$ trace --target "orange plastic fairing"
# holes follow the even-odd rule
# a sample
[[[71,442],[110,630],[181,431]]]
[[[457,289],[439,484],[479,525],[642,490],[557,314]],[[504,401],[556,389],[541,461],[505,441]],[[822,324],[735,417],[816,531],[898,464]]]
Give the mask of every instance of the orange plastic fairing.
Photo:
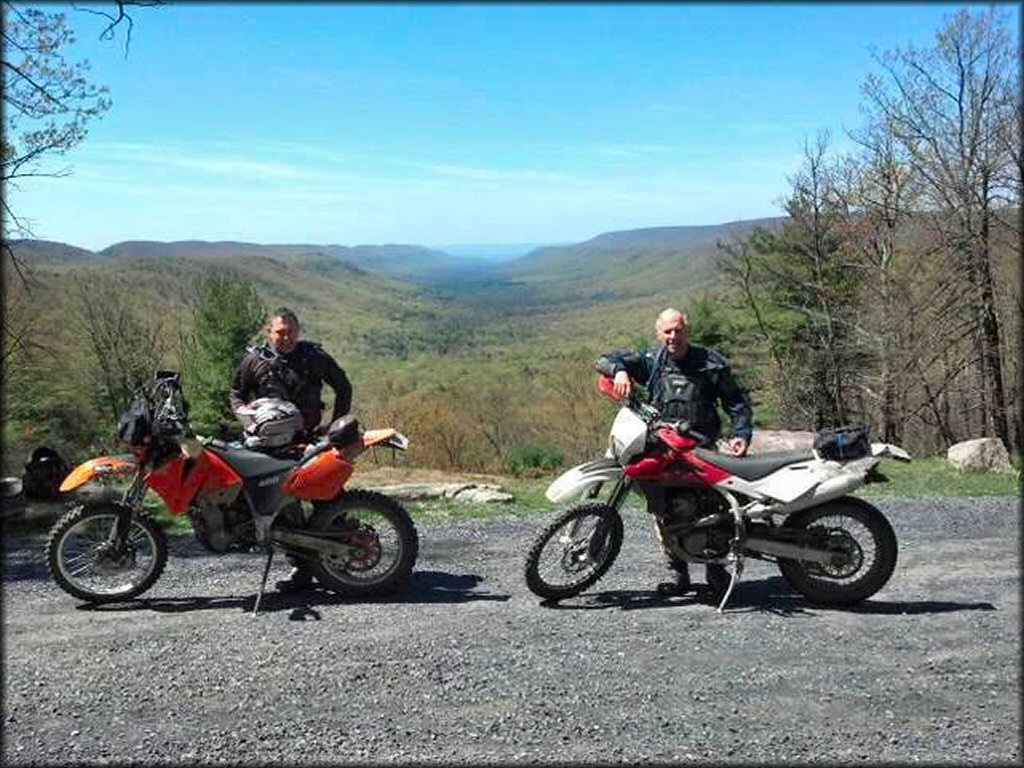
[[[149,473],[145,482],[161,496],[170,512],[175,515],[181,514],[198,495],[241,483],[242,479],[225,461],[210,451],[204,450],[193,460],[181,455]]]
[[[353,472],[353,465],[347,461],[338,449],[332,448],[320,453],[291,472],[282,485],[283,492],[297,498],[311,500],[329,500],[338,495]]]
[[[129,475],[134,473],[138,466],[135,460],[130,457],[101,456],[89,460],[75,467],[64,479],[59,487],[60,492],[71,491],[94,479]]]

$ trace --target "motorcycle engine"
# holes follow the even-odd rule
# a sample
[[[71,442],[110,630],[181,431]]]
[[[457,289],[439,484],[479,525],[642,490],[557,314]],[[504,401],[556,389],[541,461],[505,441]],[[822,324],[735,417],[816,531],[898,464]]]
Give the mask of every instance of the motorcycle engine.
[[[665,540],[669,547],[679,556],[687,559],[720,557],[727,553],[734,531],[726,502],[719,494],[709,490],[693,488],[681,488],[666,495],[666,520],[664,524]],[[703,519],[719,513],[722,520],[693,529],[694,524]]]
[[[209,550],[219,553],[247,549],[255,541],[255,527],[246,506],[245,498],[236,493],[233,498],[222,498],[220,494],[214,493],[200,498],[188,511],[196,538]]]

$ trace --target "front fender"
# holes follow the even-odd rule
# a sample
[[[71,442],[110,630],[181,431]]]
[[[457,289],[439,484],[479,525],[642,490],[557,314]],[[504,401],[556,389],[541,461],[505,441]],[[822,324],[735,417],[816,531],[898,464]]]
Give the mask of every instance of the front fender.
[[[75,467],[64,479],[59,487],[59,492],[67,492],[75,489],[95,479],[130,475],[135,473],[138,465],[135,459],[130,455],[122,456],[102,456],[91,459]]]
[[[588,489],[601,483],[618,480],[622,477],[623,471],[617,460],[610,458],[604,458],[579,465],[568,470],[551,483],[546,492],[546,498],[553,503],[558,503],[579,495]]]

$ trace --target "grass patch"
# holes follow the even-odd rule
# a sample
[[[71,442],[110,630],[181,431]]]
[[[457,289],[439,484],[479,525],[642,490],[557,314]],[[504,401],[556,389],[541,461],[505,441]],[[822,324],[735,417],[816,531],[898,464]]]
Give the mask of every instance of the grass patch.
[[[147,497],[144,502],[144,508],[153,514],[154,519],[168,535],[190,535],[194,532],[189,516],[185,513],[175,516],[170,514],[160,499]]]
[[[889,483],[871,483],[857,492],[865,496],[977,497],[982,496],[1020,496],[1020,456],[1013,459],[1016,471],[1012,473],[1002,473],[958,470],[943,458],[916,459],[909,463],[883,460],[878,467],[882,474],[889,478]]]

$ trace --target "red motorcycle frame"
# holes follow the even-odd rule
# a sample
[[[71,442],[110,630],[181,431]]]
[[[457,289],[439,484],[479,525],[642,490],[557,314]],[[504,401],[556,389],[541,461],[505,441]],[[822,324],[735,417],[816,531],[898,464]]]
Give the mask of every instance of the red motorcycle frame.
[[[623,537],[622,508],[631,491],[641,495],[654,518],[659,539],[674,561],[721,564],[731,573],[724,583],[710,584],[722,611],[741,573],[744,558],[751,557],[776,563],[789,585],[816,602],[843,605],[865,600],[884,586],[894,570],[898,547],[892,528],[879,509],[847,493],[876,478],[875,466],[883,456],[909,461],[909,454],[896,446],[875,442],[850,458],[834,459],[807,449],[736,458],[703,446],[708,441],[683,422],[662,420],[658,410],[632,397],[624,403],[613,422],[606,457],[570,468],[550,485],[545,496],[555,503],[582,496],[584,502],[557,514],[538,534],[528,554],[524,575],[531,592],[553,601],[577,595],[600,579],[616,559]],[[611,379],[601,375],[599,390],[619,402]],[[612,488],[603,501],[598,498],[605,487]]]

